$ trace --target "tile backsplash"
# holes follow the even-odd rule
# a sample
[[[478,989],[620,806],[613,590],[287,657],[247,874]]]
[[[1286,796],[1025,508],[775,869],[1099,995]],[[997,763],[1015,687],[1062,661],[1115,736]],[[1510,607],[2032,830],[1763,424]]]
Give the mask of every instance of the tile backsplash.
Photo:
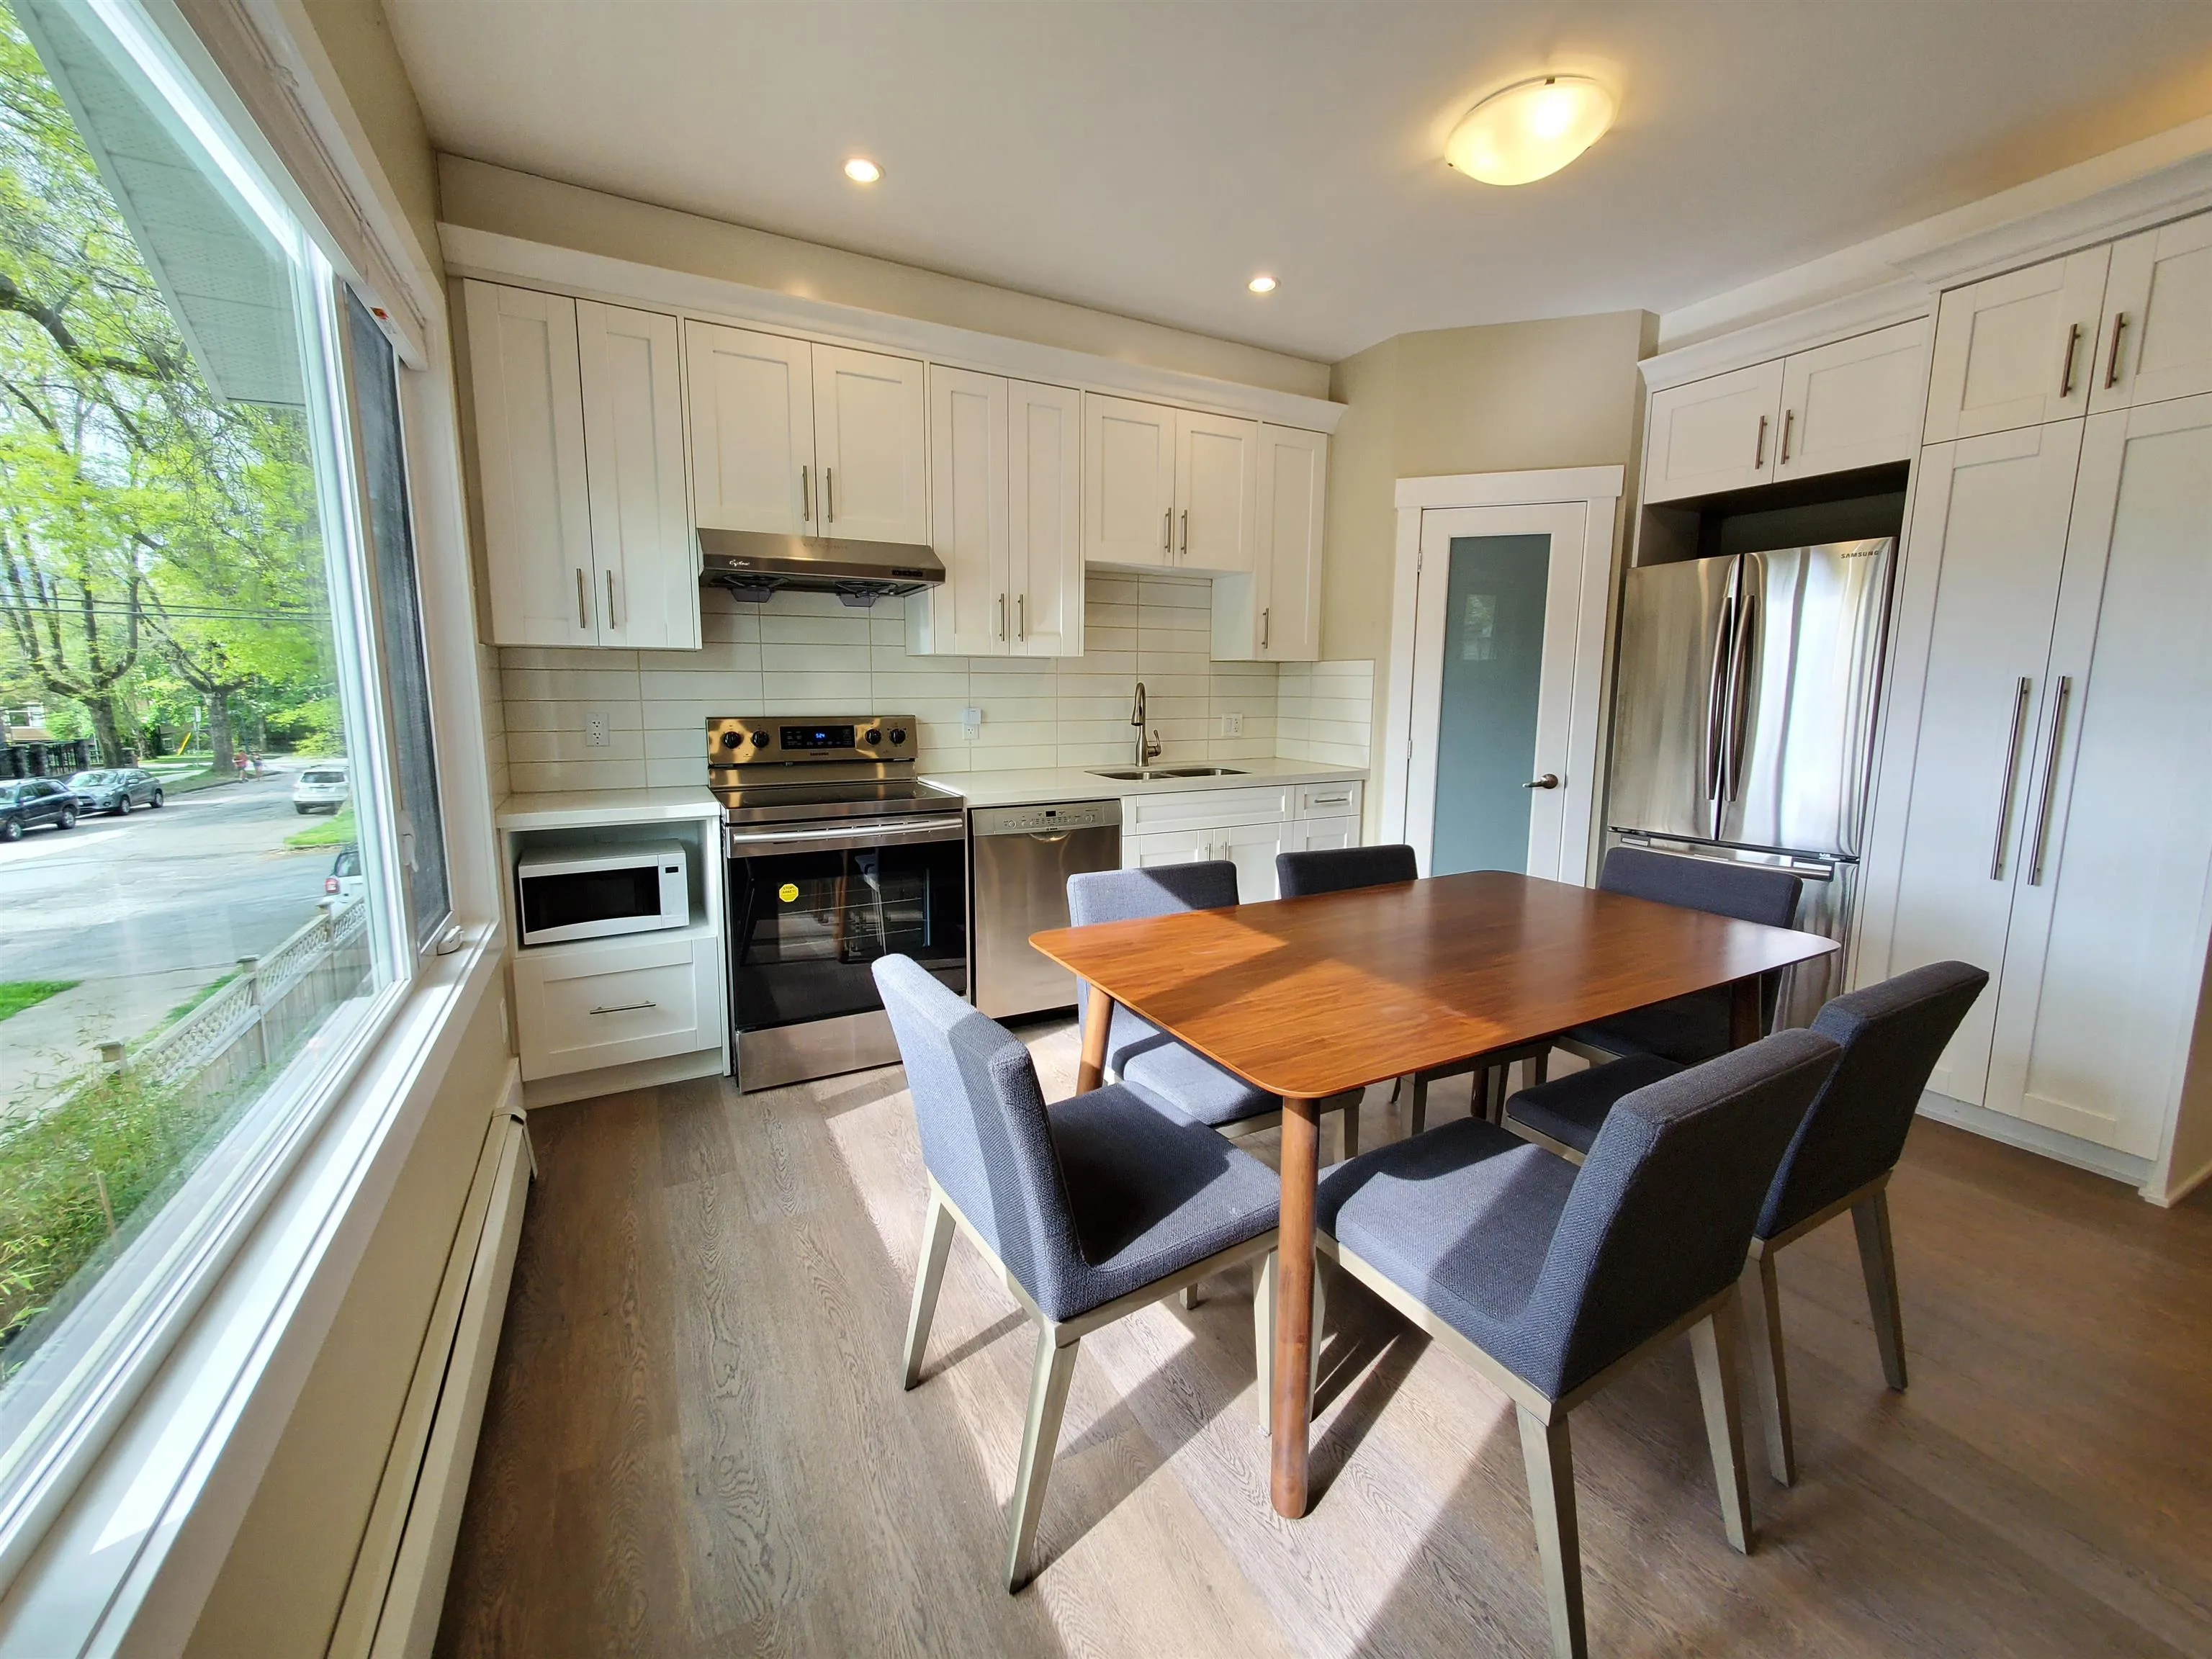
[[[1365,661],[1285,665],[1211,661],[1210,583],[1198,579],[1093,573],[1085,579],[1085,655],[1077,659],[908,656],[902,599],[886,598],[867,610],[844,607],[833,594],[784,593],[765,605],[740,605],[720,589],[703,589],[702,650],[672,652],[508,647],[498,651],[500,698],[508,785],[516,793],[686,784],[704,781],[704,722],[709,716],[816,713],[910,713],[920,720],[921,768],[934,772],[1127,763],[1132,756],[1131,701],[1136,680],[1146,683],[1149,717],[1170,763],[1224,762],[1277,755],[1352,765],[1367,763],[1373,665]],[[961,717],[967,708],[982,711],[975,740],[965,738]],[[1241,734],[1224,737],[1224,715],[1240,718]]]

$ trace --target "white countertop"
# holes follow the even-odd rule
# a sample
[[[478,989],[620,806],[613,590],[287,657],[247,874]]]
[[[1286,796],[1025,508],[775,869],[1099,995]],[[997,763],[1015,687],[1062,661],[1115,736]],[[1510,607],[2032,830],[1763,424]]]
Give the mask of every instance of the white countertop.
[[[1267,757],[1224,763],[1237,769],[1237,775],[1129,781],[1102,777],[1090,769],[1067,768],[925,774],[927,781],[962,794],[971,809],[1078,800],[1112,799],[1175,791],[1234,788],[1241,786],[1364,781],[1365,769],[1298,760]]]
[[[501,802],[495,815],[498,828],[508,830],[568,830],[605,825],[720,820],[722,807],[703,781],[695,786],[511,794]]]

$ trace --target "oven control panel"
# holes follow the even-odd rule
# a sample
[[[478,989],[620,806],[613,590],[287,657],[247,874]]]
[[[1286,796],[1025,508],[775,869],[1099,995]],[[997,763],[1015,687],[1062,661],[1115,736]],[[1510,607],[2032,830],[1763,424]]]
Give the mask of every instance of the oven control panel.
[[[823,718],[806,716],[714,717],[706,720],[709,765],[720,767],[764,763],[788,763],[817,761],[911,761],[918,747],[918,725],[914,716],[906,714],[869,714]]]

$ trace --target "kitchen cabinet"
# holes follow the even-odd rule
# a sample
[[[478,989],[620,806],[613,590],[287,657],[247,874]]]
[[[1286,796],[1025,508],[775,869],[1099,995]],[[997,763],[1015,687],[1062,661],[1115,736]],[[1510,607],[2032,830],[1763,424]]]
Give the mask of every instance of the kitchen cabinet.
[[[1919,444],[1928,375],[1929,325],[1923,318],[1792,355],[1784,360],[1773,478],[1778,482],[1909,459]]]
[[[576,313],[589,516],[600,645],[659,649],[696,648],[701,642],[697,568],[686,492],[678,324],[672,317],[579,300]]]
[[[516,951],[513,959],[521,1074],[528,1081],[714,1048],[721,1042],[721,945],[719,935],[687,934],[590,942]]]
[[[1320,655],[1320,601],[1328,441],[1324,434],[1262,423],[1258,431],[1257,510],[1254,568],[1249,578],[1216,577],[1212,595],[1213,639],[1212,654],[1215,659],[1317,660]]]
[[[840,539],[927,544],[930,539],[924,366],[917,361],[817,343],[811,347],[814,386],[815,455],[821,471],[817,533]]]
[[[1123,867],[1138,868],[1206,860],[1226,860],[1237,865],[1240,899],[1249,903],[1279,896],[1273,859],[1281,850],[1359,845],[1361,785],[1356,779],[1328,782],[1291,787],[1255,785],[1215,789],[1172,791],[1127,798],[1123,802]]]
[[[908,599],[908,651],[975,656],[1081,654],[1079,392],[933,364],[928,380],[933,544],[947,570],[944,584]]]
[[[2089,404],[2093,412],[2212,392],[2212,213],[2139,233],[2112,246]]]
[[[1712,494],[1768,483],[1773,477],[1777,418],[1785,364],[1779,359],[1655,392],[1650,397],[1644,499],[1647,503]]]
[[[1173,559],[1173,527],[1177,494],[1176,477],[1176,410],[1168,407],[1095,393],[1083,397],[1082,545],[1085,562],[1158,569]]]
[[[1172,565],[1184,570],[1234,574],[1252,573],[1256,557],[1260,422],[1179,409],[1176,413],[1176,548]]]
[[[2100,246],[1947,292],[1939,304],[1923,441],[1931,443],[2013,429],[2082,414],[2088,409],[2111,248]]]

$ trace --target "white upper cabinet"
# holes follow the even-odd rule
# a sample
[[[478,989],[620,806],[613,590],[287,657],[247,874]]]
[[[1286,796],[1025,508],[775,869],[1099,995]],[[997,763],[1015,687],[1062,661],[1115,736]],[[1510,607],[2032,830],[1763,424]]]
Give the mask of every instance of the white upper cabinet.
[[[1326,491],[1328,440],[1323,434],[1263,424],[1259,428],[1255,561],[1250,579],[1218,578],[1213,586],[1213,657],[1217,659],[1317,660],[1320,655],[1321,560]]]
[[[697,574],[685,487],[678,324],[672,317],[580,301],[575,307],[599,644],[646,648],[695,648],[701,643]]]
[[[597,643],[598,629],[575,301],[564,297],[468,281],[465,289],[494,643],[564,647]]]
[[[699,527],[799,535],[818,533],[818,472],[816,468],[814,348],[806,341],[699,322],[686,322],[684,331],[689,371],[689,398],[695,512]]]
[[[1096,393],[1083,397],[1084,453],[1082,479],[1084,558],[1089,562],[1158,568],[1174,561],[1173,522],[1177,494],[1176,474],[1176,410]]]
[[[1778,423],[1784,365],[1779,359],[1653,392],[1650,400],[1644,496],[1647,503],[1712,494],[1768,483],[1774,476]]]
[[[1083,646],[1084,590],[1081,542],[1082,394],[1071,388],[1015,380],[1007,384],[1008,585],[1014,597],[1015,621],[1010,653],[1038,656],[1080,656]]]
[[[1178,410],[1176,414],[1176,567],[1198,572],[1249,574],[1254,569],[1257,529],[1260,427],[1258,422]]]
[[[816,456],[821,471],[815,533],[843,539],[927,544],[932,538],[927,493],[927,431],[924,365],[917,361],[817,343],[811,349]]]
[[[2096,362],[2110,246],[2101,246],[1945,293],[1939,306],[1923,439],[1929,443],[2014,428],[2082,414],[2089,406],[2091,387],[2103,365]]]
[[[1923,318],[1790,356],[1784,362],[1773,477],[1778,481],[1906,459],[1918,446],[1927,383],[1929,327]]]
[[[2212,392],[2212,215],[2203,215],[2129,237],[2113,246],[2089,407],[2100,410]]]

